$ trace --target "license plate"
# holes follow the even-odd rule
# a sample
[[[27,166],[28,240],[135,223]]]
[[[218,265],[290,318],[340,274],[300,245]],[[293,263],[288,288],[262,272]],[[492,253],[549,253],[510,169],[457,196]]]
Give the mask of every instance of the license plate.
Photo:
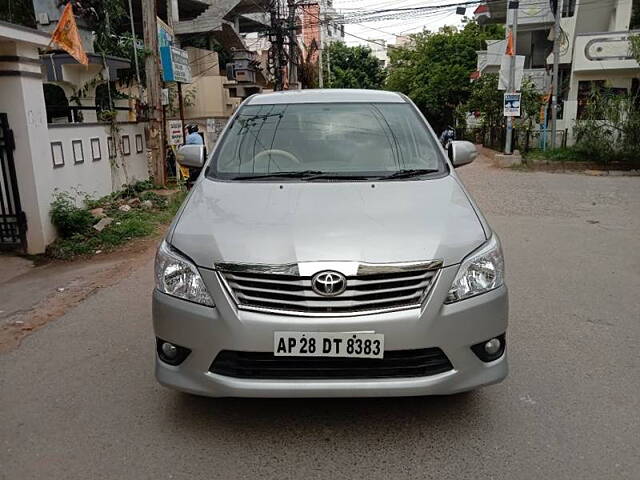
[[[366,332],[274,332],[274,356],[320,357],[374,358],[383,358],[384,352],[384,335]]]

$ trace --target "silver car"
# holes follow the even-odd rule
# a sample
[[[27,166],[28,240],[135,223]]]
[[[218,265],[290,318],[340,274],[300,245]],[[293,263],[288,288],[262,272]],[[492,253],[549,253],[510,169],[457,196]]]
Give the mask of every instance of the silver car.
[[[162,385],[199,395],[250,397],[332,397],[452,394],[499,382],[508,374],[505,338],[509,304],[500,242],[453,171],[476,157],[475,147],[467,142],[452,142],[445,153],[425,118],[409,99],[397,93],[359,90],[306,90],[257,95],[246,100],[231,119],[207,161],[201,146],[183,146],[177,156],[183,165],[204,169],[157,252],[153,298],[153,322],[156,341],[156,377]]]

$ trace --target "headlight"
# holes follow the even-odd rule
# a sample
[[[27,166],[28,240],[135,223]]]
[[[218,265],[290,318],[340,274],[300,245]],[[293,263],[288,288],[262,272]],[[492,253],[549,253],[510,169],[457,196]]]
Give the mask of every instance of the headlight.
[[[445,303],[451,303],[484,293],[497,288],[504,284],[504,261],[499,240],[496,234],[493,234],[491,238],[481,247],[463,260],[460,266],[447,297]]]
[[[160,291],[166,294],[204,305],[213,307],[214,303],[196,267],[188,260],[176,252],[163,240],[157,252],[155,262],[155,278],[156,288]]]

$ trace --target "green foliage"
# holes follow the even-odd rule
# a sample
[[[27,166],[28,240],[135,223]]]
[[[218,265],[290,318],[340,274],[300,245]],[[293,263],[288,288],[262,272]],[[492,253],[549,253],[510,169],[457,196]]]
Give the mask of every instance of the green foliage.
[[[135,39],[131,34],[127,0],[58,0],[59,7],[71,2],[76,16],[82,24],[95,33],[94,49],[97,53],[129,59],[131,63],[131,69],[120,69],[119,76],[120,81],[125,84],[131,83],[135,78],[135,69],[133,47],[136,46],[140,68],[141,81],[144,85],[145,79],[144,59],[150,52],[143,47],[142,32],[139,32]]]
[[[522,116],[516,120],[518,126],[524,126],[527,130],[531,130],[537,119],[539,119],[541,110],[544,104],[544,97],[535,87],[535,86],[529,78],[523,80],[521,88],[522,99],[521,106]]]
[[[477,61],[476,51],[486,49],[485,40],[504,38],[503,26],[497,25],[481,26],[470,20],[461,31],[453,27],[443,27],[438,33],[426,32],[412,36],[414,40],[410,46],[392,49],[390,53],[390,68],[385,88],[407,94],[424,113],[437,131],[453,123],[456,106],[467,101],[471,93],[471,84],[468,76],[475,70]]]
[[[32,1],[33,0],[2,0],[0,3],[0,20],[33,28],[36,28],[36,23]]]
[[[101,233],[88,227],[81,231],[77,231],[69,235],[58,239],[47,247],[47,256],[58,259],[69,259],[78,255],[94,254],[97,250],[107,251],[125,243],[134,238],[147,236],[156,232],[158,227],[169,222],[176,213],[185,197],[186,193],[182,192],[169,202],[164,198],[152,192],[142,191],[137,196],[141,201],[152,200],[153,208],[144,208],[138,204],[125,213],[117,208],[133,196],[125,196],[125,192],[117,192],[97,200],[85,197],[87,208],[103,207],[107,215],[114,220]],[[91,219],[89,226],[95,221],[88,210],[78,209],[73,202],[73,196],[68,193],[61,193],[67,210],[71,201],[73,206]],[[135,191],[143,186],[145,182],[138,182],[128,191]]]
[[[640,34],[634,34],[636,35],[632,35],[629,37],[630,43],[630,52],[639,64],[640,62]]]
[[[503,101],[504,91],[498,89],[498,74],[484,74],[472,84],[470,97],[468,102],[463,109],[467,111],[480,112],[483,125],[490,128],[501,127],[504,118],[503,113]],[[515,120],[517,127],[523,127],[527,130],[531,130],[543,104],[543,98],[530,80],[524,80],[521,87],[522,101],[521,108],[523,116]]]
[[[382,88],[385,77],[385,73],[377,58],[373,56],[371,49],[363,46],[356,46],[350,47],[341,42],[333,42],[326,48],[324,62],[324,75],[326,87],[331,88],[353,88],[376,89]],[[330,59],[330,72],[328,66],[328,59]]]
[[[594,88],[589,96],[581,119],[577,121],[574,130],[576,141],[575,149],[590,160],[604,164],[614,161],[620,161],[634,163],[640,163],[640,98],[632,94],[620,94],[613,91]]]
[[[71,193],[56,191],[53,196],[50,214],[52,223],[57,229],[60,236],[64,238],[70,238],[78,234],[83,234],[88,231],[94,222],[94,219],[87,209],[76,207],[75,198]]]
[[[527,154],[527,158],[547,160],[553,162],[578,162],[585,161],[584,155],[579,150],[574,147],[562,147],[557,149],[543,151],[541,150],[533,150]]]
[[[498,90],[498,74],[484,74],[472,84],[469,98],[466,110],[474,112],[480,112],[482,121],[485,127],[494,128],[502,125],[503,119],[503,109],[504,91]]]
[[[629,28],[631,30],[640,29],[640,0],[632,0],[632,11]]]

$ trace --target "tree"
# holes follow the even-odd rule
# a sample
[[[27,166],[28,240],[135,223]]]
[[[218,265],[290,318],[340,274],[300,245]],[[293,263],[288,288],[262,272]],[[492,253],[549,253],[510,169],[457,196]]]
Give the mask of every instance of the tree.
[[[350,88],[381,89],[384,83],[385,73],[378,60],[372,53],[370,48],[362,46],[356,46],[350,47],[341,42],[333,42],[326,47],[324,53],[324,71],[325,86],[332,88]]]
[[[480,114],[483,126],[489,128],[495,128],[502,125],[503,118],[503,109],[504,91],[498,90],[498,74],[485,74],[472,83],[471,88],[471,92],[466,107],[466,111],[476,112]]]
[[[476,69],[477,57],[476,52],[485,48],[485,40],[504,38],[504,28],[499,25],[481,26],[474,21],[468,21],[462,30],[449,26],[441,28],[437,33],[429,32],[413,35],[413,42],[409,47],[390,49],[390,68],[385,88],[407,94],[428,118],[436,130],[442,129],[453,122],[456,106],[467,101],[471,92],[470,74]]]
[[[640,165],[640,100],[636,94],[632,93],[621,94],[609,87],[594,87],[588,96],[582,116],[576,123],[574,129],[576,140],[575,148],[583,157],[596,162],[607,163],[614,161],[625,161],[635,165]]]
[[[0,3],[0,20],[11,23],[23,25],[28,27],[35,28],[36,24],[32,0],[2,0]]]
[[[503,116],[504,90],[498,90],[498,74],[485,74],[471,84],[471,91],[468,102],[463,108],[467,111],[478,112],[481,116],[483,126],[490,129],[502,127],[504,116]],[[530,132],[543,104],[543,97],[532,82],[528,79],[524,79],[520,91],[522,96],[521,107],[522,116],[515,120],[515,128],[522,128],[526,131]]]

